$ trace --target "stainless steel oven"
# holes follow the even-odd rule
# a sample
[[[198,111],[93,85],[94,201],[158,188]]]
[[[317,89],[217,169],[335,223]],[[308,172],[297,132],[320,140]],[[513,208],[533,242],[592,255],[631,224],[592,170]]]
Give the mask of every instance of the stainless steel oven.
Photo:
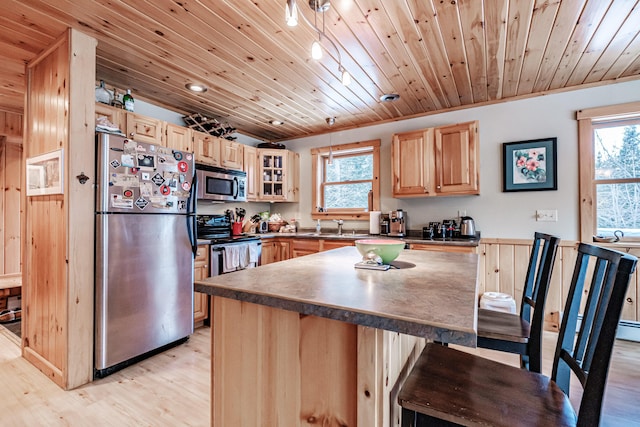
[[[209,240],[210,244],[210,276],[214,276],[228,273],[246,268],[258,267],[261,263],[261,241],[259,237],[252,235],[245,234],[233,236],[231,229],[231,220],[227,215],[197,215],[197,226],[198,239],[203,240]]]
[[[242,202],[246,201],[246,186],[247,174],[243,171],[224,169],[200,164],[196,164],[197,186],[197,200],[228,201]]]

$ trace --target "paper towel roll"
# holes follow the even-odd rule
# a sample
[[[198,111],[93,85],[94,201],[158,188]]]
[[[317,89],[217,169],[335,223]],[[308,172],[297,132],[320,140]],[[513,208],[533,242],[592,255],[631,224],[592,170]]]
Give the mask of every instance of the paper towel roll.
[[[381,234],[380,233],[380,222],[381,212],[379,211],[371,211],[370,214],[370,234],[377,235]]]

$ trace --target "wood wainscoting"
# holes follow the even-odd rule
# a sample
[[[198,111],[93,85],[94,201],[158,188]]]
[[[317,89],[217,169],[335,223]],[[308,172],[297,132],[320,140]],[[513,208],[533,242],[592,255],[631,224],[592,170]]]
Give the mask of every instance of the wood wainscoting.
[[[532,241],[524,239],[508,239],[482,238],[478,249],[478,253],[481,259],[480,266],[480,283],[479,295],[488,291],[503,292],[514,296],[518,312],[522,294],[524,281],[529,259]],[[561,241],[556,258],[545,311],[545,329],[555,331],[559,329],[560,313],[564,305],[570,283],[576,258],[578,241]],[[640,312],[637,302],[639,295],[640,279],[637,270],[632,277],[621,319],[626,322],[638,322],[640,318]],[[625,245],[618,244],[603,244],[603,246],[629,253],[640,258],[640,245]]]

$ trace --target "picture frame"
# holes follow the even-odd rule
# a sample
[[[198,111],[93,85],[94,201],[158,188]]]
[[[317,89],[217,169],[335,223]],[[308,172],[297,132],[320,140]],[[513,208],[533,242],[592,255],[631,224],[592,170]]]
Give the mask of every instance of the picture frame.
[[[532,191],[538,191],[557,190],[557,137],[504,143],[502,156],[503,164],[503,192]]]
[[[33,196],[63,194],[63,149],[50,152],[26,159],[26,196]]]

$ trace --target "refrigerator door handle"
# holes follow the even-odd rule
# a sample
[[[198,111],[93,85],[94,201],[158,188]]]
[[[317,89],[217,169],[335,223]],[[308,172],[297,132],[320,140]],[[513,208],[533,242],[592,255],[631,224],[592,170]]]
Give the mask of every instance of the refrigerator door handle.
[[[187,214],[195,214],[197,205],[197,196],[196,198],[198,182],[197,178],[197,174],[194,173],[190,192],[188,197],[187,204]]]
[[[197,253],[197,223],[195,215],[187,215],[186,217],[188,233],[189,240],[191,244],[193,256],[195,257]]]

